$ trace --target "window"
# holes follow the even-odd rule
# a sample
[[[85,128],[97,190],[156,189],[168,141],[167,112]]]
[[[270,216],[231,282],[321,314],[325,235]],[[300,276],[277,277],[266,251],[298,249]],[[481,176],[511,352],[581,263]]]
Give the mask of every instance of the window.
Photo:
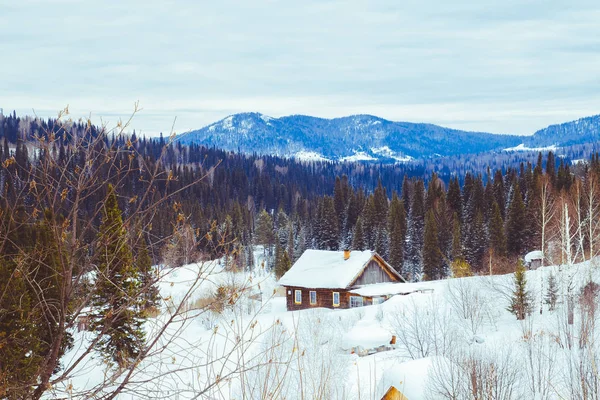
[[[315,305],[317,302],[317,300],[316,291],[310,291],[309,294],[310,299],[310,303],[311,305]]]
[[[363,297],[361,296],[351,296],[350,299],[350,307],[362,307],[363,305]]]
[[[372,301],[373,305],[379,304],[383,303],[385,299],[383,298],[385,297],[374,297]]]
[[[334,307],[338,307],[340,304],[340,296],[339,292],[333,292],[333,305]]]
[[[295,299],[294,297],[295,303],[296,304],[301,304],[302,302],[302,291],[300,290],[296,290],[294,291],[295,295]]]

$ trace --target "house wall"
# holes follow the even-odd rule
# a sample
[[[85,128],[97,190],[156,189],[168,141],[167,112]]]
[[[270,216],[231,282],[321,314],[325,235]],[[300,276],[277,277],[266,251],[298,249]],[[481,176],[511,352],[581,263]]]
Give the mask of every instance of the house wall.
[[[287,311],[292,311],[318,307],[327,308],[349,308],[350,294],[344,289],[315,289],[296,287],[285,287]],[[294,297],[295,290],[302,290],[302,304],[295,304]],[[340,307],[334,307],[333,305],[333,292],[340,292]],[[310,305],[309,291],[317,291],[317,303],[314,305]],[[367,303],[365,297],[365,306]]]
[[[396,282],[397,280],[391,278],[375,259],[372,259],[364,270],[362,274],[358,277],[353,286],[357,286],[377,283]]]

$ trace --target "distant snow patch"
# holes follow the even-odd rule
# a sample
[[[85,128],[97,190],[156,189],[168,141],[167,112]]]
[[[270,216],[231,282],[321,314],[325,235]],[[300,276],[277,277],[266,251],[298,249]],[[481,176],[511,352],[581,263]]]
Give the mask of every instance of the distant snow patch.
[[[260,114],[260,118],[265,122],[267,122],[267,123],[273,119],[273,118],[263,114]]]
[[[224,129],[231,130],[233,129],[233,116],[229,116],[222,121],[221,125]]]
[[[377,159],[367,154],[366,152],[362,151],[358,151],[354,150],[354,155],[341,158],[340,160],[344,162],[368,161],[372,161]]]
[[[399,154],[390,149],[389,146],[384,146],[376,148],[371,148],[371,151],[375,154],[381,155],[387,157],[394,159],[399,162],[408,162],[414,159],[413,158],[413,157],[407,155],[405,156]]]
[[[293,157],[294,158],[298,160],[305,161],[331,161],[322,155],[316,152],[310,151],[299,151],[294,154]]]
[[[534,151],[538,152],[543,151],[555,151],[559,148],[555,145],[547,146],[548,147],[543,147],[531,148],[527,147],[522,143],[515,147],[509,148],[504,149],[503,151],[509,152],[514,151]]]

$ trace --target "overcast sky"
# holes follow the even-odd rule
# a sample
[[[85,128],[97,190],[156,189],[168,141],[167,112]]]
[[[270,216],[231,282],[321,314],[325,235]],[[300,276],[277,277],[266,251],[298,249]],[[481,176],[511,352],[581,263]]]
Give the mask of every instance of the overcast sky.
[[[134,118],[133,127],[149,134],[170,130],[176,116],[176,132],[201,127],[236,112],[257,111],[275,117],[297,113],[332,118],[363,112],[398,121],[429,122],[460,129],[506,133],[528,134],[548,125],[600,113],[600,1],[461,0],[393,0],[379,1],[345,0],[147,1],[54,1],[0,0],[0,107],[23,114],[53,115],[68,104],[75,117],[91,114],[111,124],[130,113],[137,99],[144,109]]]

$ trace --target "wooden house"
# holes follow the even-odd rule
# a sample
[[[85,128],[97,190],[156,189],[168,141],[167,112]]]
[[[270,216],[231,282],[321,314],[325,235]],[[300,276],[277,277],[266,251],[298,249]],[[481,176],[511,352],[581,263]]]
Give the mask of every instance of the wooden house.
[[[339,251],[307,250],[281,278],[278,283],[285,288],[287,311],[318,307],[333,308],[348,308],[381,303],[391,295],[400,293],[404,291],[415,291],[401,285],[391,285],[406,282],[403,278],[384,260],[374,251]]]

